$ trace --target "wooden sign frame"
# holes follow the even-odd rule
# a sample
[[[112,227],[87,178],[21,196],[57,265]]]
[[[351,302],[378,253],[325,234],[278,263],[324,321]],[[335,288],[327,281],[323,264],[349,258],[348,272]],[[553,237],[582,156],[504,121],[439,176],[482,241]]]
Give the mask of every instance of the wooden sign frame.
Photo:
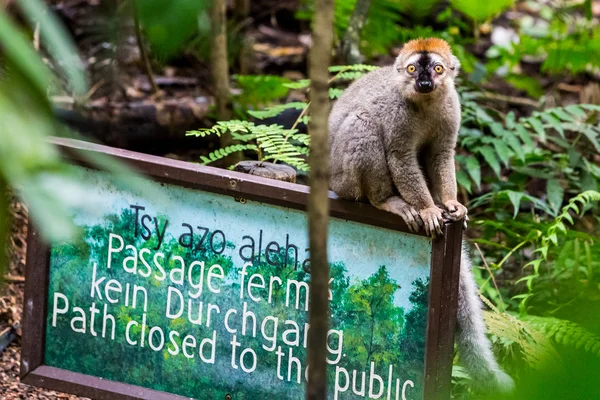
[[[187,399],[185,397],[52,367],[44,364],[45,337],[49,279],[49,245],[43,241],[37,228],[30,224],[27,251],[22,347],[20,377],[23,383],[97,399],[147,399],[166,400]],[[277,181],[221,169],[118,149],[75,140],[54,138],[52,142],[58,146],[70,162],[84,164],[80,156],[81,152],[92,152],[115,157],[150,179],[189,188],[232,196],[238,199],[248,199],[305,211],[309,192],[308,186]],[[462,223],[447,223],[443,228],[443,234],[432,242],[424,380],[424,399],[449,398],[458,297],[459,273],[462,243]],[[330,216],[404,232],[410,232],[401,218],[366,204],[341,200],[330,192]]]

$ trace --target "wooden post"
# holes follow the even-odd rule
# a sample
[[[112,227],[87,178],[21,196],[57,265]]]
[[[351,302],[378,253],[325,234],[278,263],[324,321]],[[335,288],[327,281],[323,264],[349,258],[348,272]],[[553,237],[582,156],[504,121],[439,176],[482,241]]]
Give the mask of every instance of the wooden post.
[[[308,360],[309,372],[306,394],[306,399],[318,400],[326,399],[327,392],[326,355],[326,340],[328,328],[329,306],[328,294],[329,270],[327,251],[327,242],[329,207],[328,191],[329,175],[328,116],[330,111],[328,82],[329,78],[328,68],[330,63],[333,34],[333,0],[315,0],[315,14],[312,37],[312,46],[309,56],[309,76],[311,80],[310,92],[311,110],[311,120],[309,124],[309,131],[311,136],[310,155],[310,194],[307,207],[308,211],[309,237],[311,271]]]

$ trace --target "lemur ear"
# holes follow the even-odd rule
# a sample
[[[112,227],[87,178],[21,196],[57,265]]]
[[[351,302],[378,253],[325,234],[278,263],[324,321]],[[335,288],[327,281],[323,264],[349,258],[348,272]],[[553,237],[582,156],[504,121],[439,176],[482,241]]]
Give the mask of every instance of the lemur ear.
[[[455,77],[458,75],[460,67],[460,62],[456,56],[452,55],[450,57],[450,68],[452,76]]]
[[[396,72],[400,72],[399,71],[401,68],[401,55],[399,55],[395,60],[393,67]]]

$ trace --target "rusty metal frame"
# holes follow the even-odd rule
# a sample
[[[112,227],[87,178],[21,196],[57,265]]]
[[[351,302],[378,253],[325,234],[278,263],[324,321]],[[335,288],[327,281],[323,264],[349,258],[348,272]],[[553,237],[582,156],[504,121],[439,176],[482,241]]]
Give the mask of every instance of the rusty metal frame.
[[[44,242],[35,226],[30,223],[27,251],[21,365],[20,376],[23,383],[97,399],[137,399],[182,400],[186,397],[113,381],[44,365],[45,335],[49,278],[49,245]],[[87,164],[81,154],[91,152],[115,157],[143,175],[157,181],[301,210],[305,210],[309,191],[308,187],[190,163],[70,139],[54,138],[52,140],[72,163]],[[462,223],[445,224],[442,236],[432,242],[424,380],[424,398],[428,400],[450,398],[450,390],[454,335],[458,302],[458,290],[462,233]],[[404,232],[410,232],[401,218],[366,204],[341,200],[330,191],[330,204],[331,216]]]

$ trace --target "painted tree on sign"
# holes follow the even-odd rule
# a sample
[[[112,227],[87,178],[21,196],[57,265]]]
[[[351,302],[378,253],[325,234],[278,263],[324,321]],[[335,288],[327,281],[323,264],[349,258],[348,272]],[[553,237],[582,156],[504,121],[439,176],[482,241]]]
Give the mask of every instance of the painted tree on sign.
[[[350,286],[344,297],[342,315],[337,320],[343,321],[345,334],[345,344],[347,349],[355,354],[350,358],[356,364],[352,366],[358,369],[368,368],[371,361],[389,364],[394,362],[398,350],[389,344],[397,343],[400,331],[398,327],[403,325],[403,316],[404,310],[394,304],[394,295],[399,288],[397,282],[389,278],[388,272],[385,266],[381,266],[377,272],[368,278]]]

